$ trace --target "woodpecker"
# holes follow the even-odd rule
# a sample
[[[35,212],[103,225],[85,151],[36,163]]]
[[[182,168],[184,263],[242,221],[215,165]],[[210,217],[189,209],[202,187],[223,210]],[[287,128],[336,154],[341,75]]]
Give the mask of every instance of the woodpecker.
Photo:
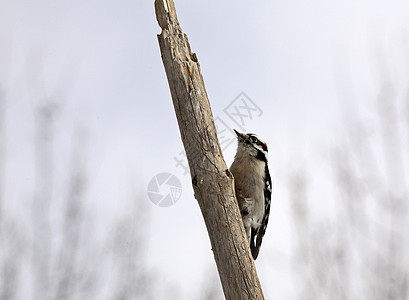
[[[238,145],[236,154],[230,170],[234,177],[235,191],[244,226],[249,243],[252,255],[254,260],[257,258],[266,229],[268,222],[271,200],[271,179],[268,167],[268,150],[267,145],[258,135],[249,133],[245,134],[234,130],[238,139]]]

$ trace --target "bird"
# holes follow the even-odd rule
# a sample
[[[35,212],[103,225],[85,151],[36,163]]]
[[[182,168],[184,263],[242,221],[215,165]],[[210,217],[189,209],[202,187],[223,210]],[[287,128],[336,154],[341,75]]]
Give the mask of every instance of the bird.
[[[263,238],[267,227],[270,210],[272,185],[268,165],[268,150],[267,145],[262,138],[255,134],[249,133],[241,133],[233,129],[237,136],[238,145],[234,160],[229,170],[233,174],[235,191],[244,227],[254,261],[258,256]]]

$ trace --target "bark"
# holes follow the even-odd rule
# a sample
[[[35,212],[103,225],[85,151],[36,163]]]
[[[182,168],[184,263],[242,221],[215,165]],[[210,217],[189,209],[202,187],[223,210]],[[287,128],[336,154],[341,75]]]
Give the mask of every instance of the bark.
[[[155,0],[156,17],[162,32],[158,37],[162,58],[168,81],[181,135],[190,169],[195,196],[201,209],[210,239],[214,256],[226,299],[264,299],[248,244],[234,192],[233,177],[229,171],[224,160],[218,140],[210,105],[196,55],[191,52],[187,36],[182,31],[178,22],[174,4],[172,0]]]

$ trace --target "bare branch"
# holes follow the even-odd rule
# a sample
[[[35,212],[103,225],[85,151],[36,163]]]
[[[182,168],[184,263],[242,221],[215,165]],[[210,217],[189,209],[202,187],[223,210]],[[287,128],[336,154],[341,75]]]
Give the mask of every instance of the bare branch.
[[[206,224],[223,289],[226,299],[264,299],[261,288],[245,234],[233,187],[233,176],[228,170],[221,151],[211,110],[200,68],[196,55],[191,52],[187,36],[182,31],[179,25],[173,0],[155,0],[155,7],[157,19],[162,31],[158,38],[163,62],[167,76],[182,139],[189,164],[195,196],[201,209]]]

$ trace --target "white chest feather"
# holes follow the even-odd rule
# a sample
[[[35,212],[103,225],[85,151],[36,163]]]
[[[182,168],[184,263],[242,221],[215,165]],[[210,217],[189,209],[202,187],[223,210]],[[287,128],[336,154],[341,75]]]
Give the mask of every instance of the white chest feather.
[[[237,155],[230,169],[234,177],[236,195],[239,205],[241,211],[245,210],[248,214],[249,221],[253,227],[257,227],[260,224],[264,214],[265,198],[264,194],[265,184],[265,162],[252,157],[246,156],[241,157]]]

